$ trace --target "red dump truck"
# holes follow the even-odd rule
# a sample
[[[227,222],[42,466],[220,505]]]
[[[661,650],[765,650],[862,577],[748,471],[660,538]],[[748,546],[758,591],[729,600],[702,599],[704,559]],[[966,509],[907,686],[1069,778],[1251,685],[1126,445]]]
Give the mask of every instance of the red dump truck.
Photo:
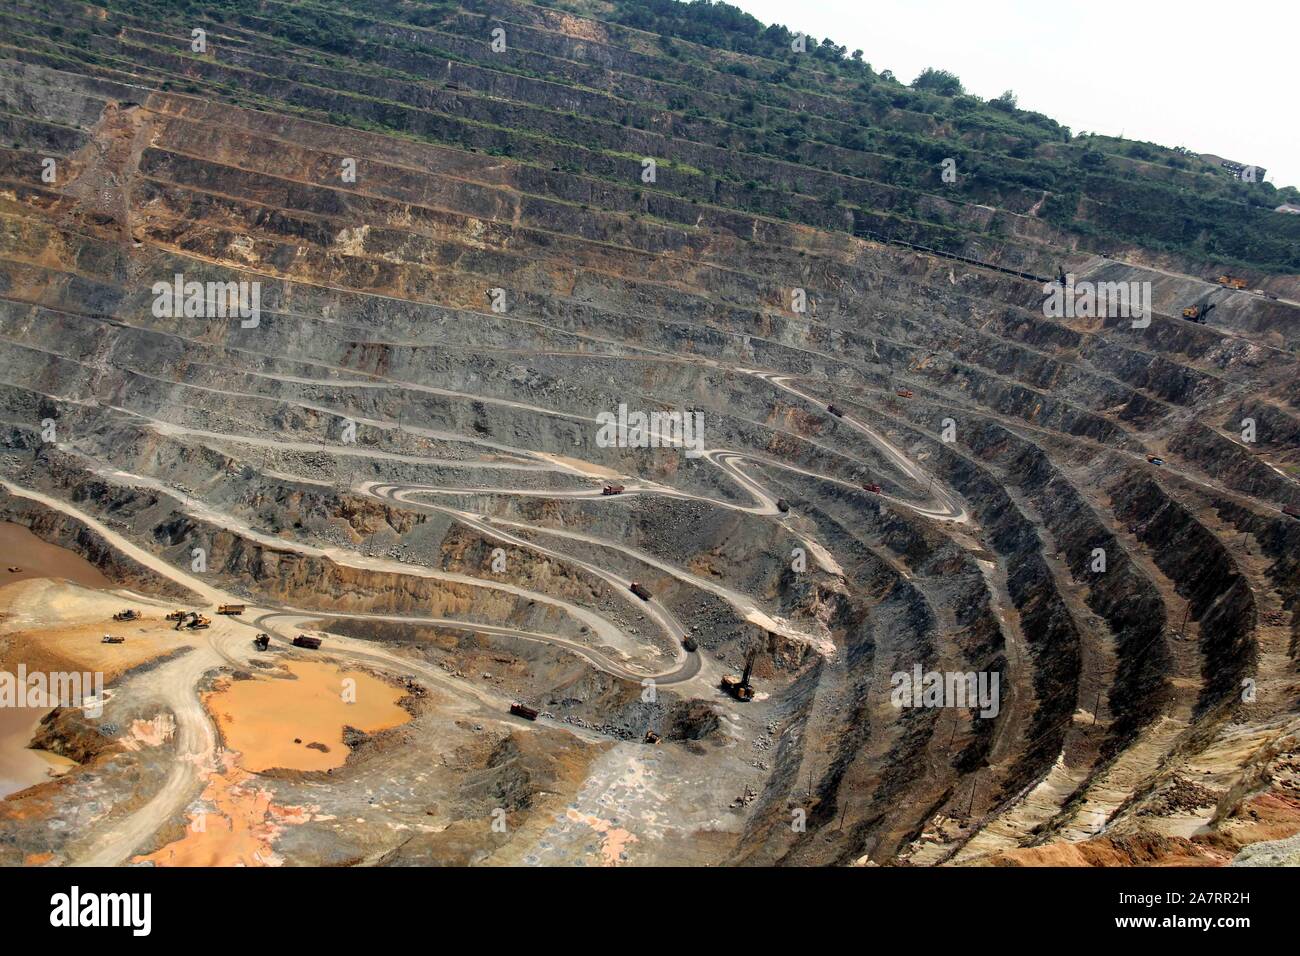
[[[914,397],[912,390],[905,388],[898,388],[896,391],[896,395],[906,399],[910,399]]]
[[[651,600],[652,596],[651,592],[638,582],[632,582],[629,589],[638,597],[642,600],[647,602]]]
[[[1147,455],[1146,460],[1153,465],[1162,466],[1165,464],[1165,460],[1159,456]]]
[[[602,490],[602,495],[608,496],[617,495],[623,493],[625,489],[624,485],[616,483],[605,484]]]
[[[293,645],[298,647],[310,649],[319,649],[323,641],[319,638],[300,634],[293,639]]]
[[[510,710],[511,714],[534,722],[539,717],[539,712],[535,709],[519,703],[511,703]]]
[[[874,494],[882,494],[882,486],[877,483],[871,482],[873,483],[867,483],[862,485],[863,489]]]

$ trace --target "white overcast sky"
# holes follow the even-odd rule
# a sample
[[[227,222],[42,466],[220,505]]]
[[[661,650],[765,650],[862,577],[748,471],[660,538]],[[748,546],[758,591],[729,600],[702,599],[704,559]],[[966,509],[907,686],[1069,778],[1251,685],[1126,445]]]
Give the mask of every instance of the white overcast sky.
[[[828,36],[851,51],[859,47],[875,70],[889,69],[906,84],[928,65],[958,74],[967,90],[986,99],[1014,89],[1022,108],[1040,111],[1079,132],[1086,130],[1207,152],[1267,169],[1267,180],[1277,186],[1300,185],[1300,0],[1219,0],[836,0],[728,0],[766,23],[780,23],[819,39]]]

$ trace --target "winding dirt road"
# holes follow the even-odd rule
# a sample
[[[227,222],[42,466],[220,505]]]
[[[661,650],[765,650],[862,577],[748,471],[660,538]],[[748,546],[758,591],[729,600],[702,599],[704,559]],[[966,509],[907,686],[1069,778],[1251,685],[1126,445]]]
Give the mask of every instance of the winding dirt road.
[[[628,579],[589,560],[546,546],[515,531],[615,551],[635,562],[717,596],[752,624],[806,643],[828,657],[836,651],[828,635],[808,633],[764,612],[751,597],[618,542],[564,529],[538,527],[413,499],[472,493],[600,500],[601,489],[456,488],[364,482],[355,491],[402,507],[446,514],[489,538],[576,566],[604,581],[658,626],[675,647],[672,665],[657,670],[644,665],[660,653],[630,638],[619,628],[589,609],[503,582],[373,557],[343,548],[320,548],[267,535],[150,477],[106,469],[102,476],[115,483],[149,488],[182,501],[187,514],[270,547],[293,550],[352,567],[500,590],[550,604],[584,624],[599,644],[620,656],[566,637],[478,622],[431,616],[348,613],[284,607],[250,607],[246,621],[219,620],[207,635],[206,642],[159,668],[156,682],[176,719],[177,758],[161,788],[145,804],[96,833],[72,862],[78,866],[120,865],[147,844],[160,827],[179,816],[200,791],[204,774],[216,768],[217,733],[196,692],[203,676],[222,666],[246,666],[252,655],[251,635],[260,627],[285,646],[307,622],[325,620],[379,621],[460,629],[550,645],[576,655],[594,667],[623,680],[670,685],[693,681],[702,674],[701,654],[684,649],[690,632],[657,600],[642,602],[630,593]],[[676,497],[784,521],[775,496],[742,467],[747,462],[857,489],[852,482],[815,473],[764,455],[712,447],[702,455],[751,499],[749,504],[735,504],[629,477],[626,494]],[[594,472],[552,456],[483,439],[422,428],[408,428],[414,435],[481,446],[497,457],[492,460],[423,458],[345,446],[329,449],[349,455],[443,466],[560,472],[590,480]],[[165,562],[73,505],[4,480],[8,493],[30,499],[85,523],[122,554],[191,591],[205,604],[242,603],[242,598]],[[503,699],[427,664],[368,643],[331,634],[328,655],[431,681],[454,692],[468,706],[503,711]],[[909,457],[868,425],[847,414],[839,420],[863,435],[905,479],[930,488],[931,500],[920,504],[882,496],[932,518],[960,523],[969,521],[966,510]],[[316,451],[321,445],[199,430],[149,419],[149,426],[163,435],[184,435],[210,442],[262,445],[287,450]],[[816,407],[820,402],[779,375],[738,368]],[[827,571],[840,573],[825,547],[788,525]],[[520,409],[553,414],[523,403],[505,402]],[[392,428],[392,422],[359,421],[375,427]],[[330,383],[363,388],[365,382]]]

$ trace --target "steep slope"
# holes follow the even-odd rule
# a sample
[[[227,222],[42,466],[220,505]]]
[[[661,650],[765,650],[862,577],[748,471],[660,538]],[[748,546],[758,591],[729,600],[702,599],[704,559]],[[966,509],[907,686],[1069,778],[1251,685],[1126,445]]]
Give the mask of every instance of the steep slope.
[[[264,846],[282,858],[320,862],[738,863],[1143,862],[1201,852],[1222,863],[1249,843],[1290,838],[1290,815],[1250,830],[1251,806],[1294,798],[1300,525],[1300,390],[1300,216],[1273,216],[1249,188],[1177,154],[1078,139],[1045,116],[904,86],[824,43],[795,53],[789,32],[679,4],[366,3],[18,1],[0,12],[0,389],[2,517],[85,554],[137,592],[251,604],[247,620],[283,640],[312,625],[338,658],[434,689],[409,726],[363,741],[329,784],[291,773],[248,781],[229,767],[196,702],[200,682],[256,670],[237,621],[155,676],[129,676],[116,705],[170,710],[204,759],[163,775],[104,758],[37,799],[55,816],[137,774],[140,809],[38,849],[60,862],[119,862],[175,842],[187,808],[242,793],[263,816],[316,805]],[[1136,283],[1151,314],[1052,314],[1060,272],[1071,285]],[[898,677],[933,672],[997,684],[997,700],[899,706]],[[756,649],[758,699],[741,704],[718,687]],[[632,436],[606,424],[621,412],[678,415]],[[543,712],[535,726],[504,714],[515,699]],[[21,846],[30,814],[0,818]],[[1208,321],[1188,321],[1182,309],[1210,300]],[[337,824],[371,816],[364,837]]]

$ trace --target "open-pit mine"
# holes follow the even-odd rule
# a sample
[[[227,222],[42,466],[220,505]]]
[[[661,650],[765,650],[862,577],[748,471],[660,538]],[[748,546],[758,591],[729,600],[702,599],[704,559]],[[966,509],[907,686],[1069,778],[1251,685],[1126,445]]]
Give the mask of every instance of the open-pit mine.
[[[1045,116],[920,77],[910,86],[835,47],[709,6],[625,0],[314,0],[10,0],[0,10],[0,669],[0,864],[11,866],[991,866],[1300,865],[1300,217],[1272,209],[1300,195],[1186,151],[1072,132]]]

